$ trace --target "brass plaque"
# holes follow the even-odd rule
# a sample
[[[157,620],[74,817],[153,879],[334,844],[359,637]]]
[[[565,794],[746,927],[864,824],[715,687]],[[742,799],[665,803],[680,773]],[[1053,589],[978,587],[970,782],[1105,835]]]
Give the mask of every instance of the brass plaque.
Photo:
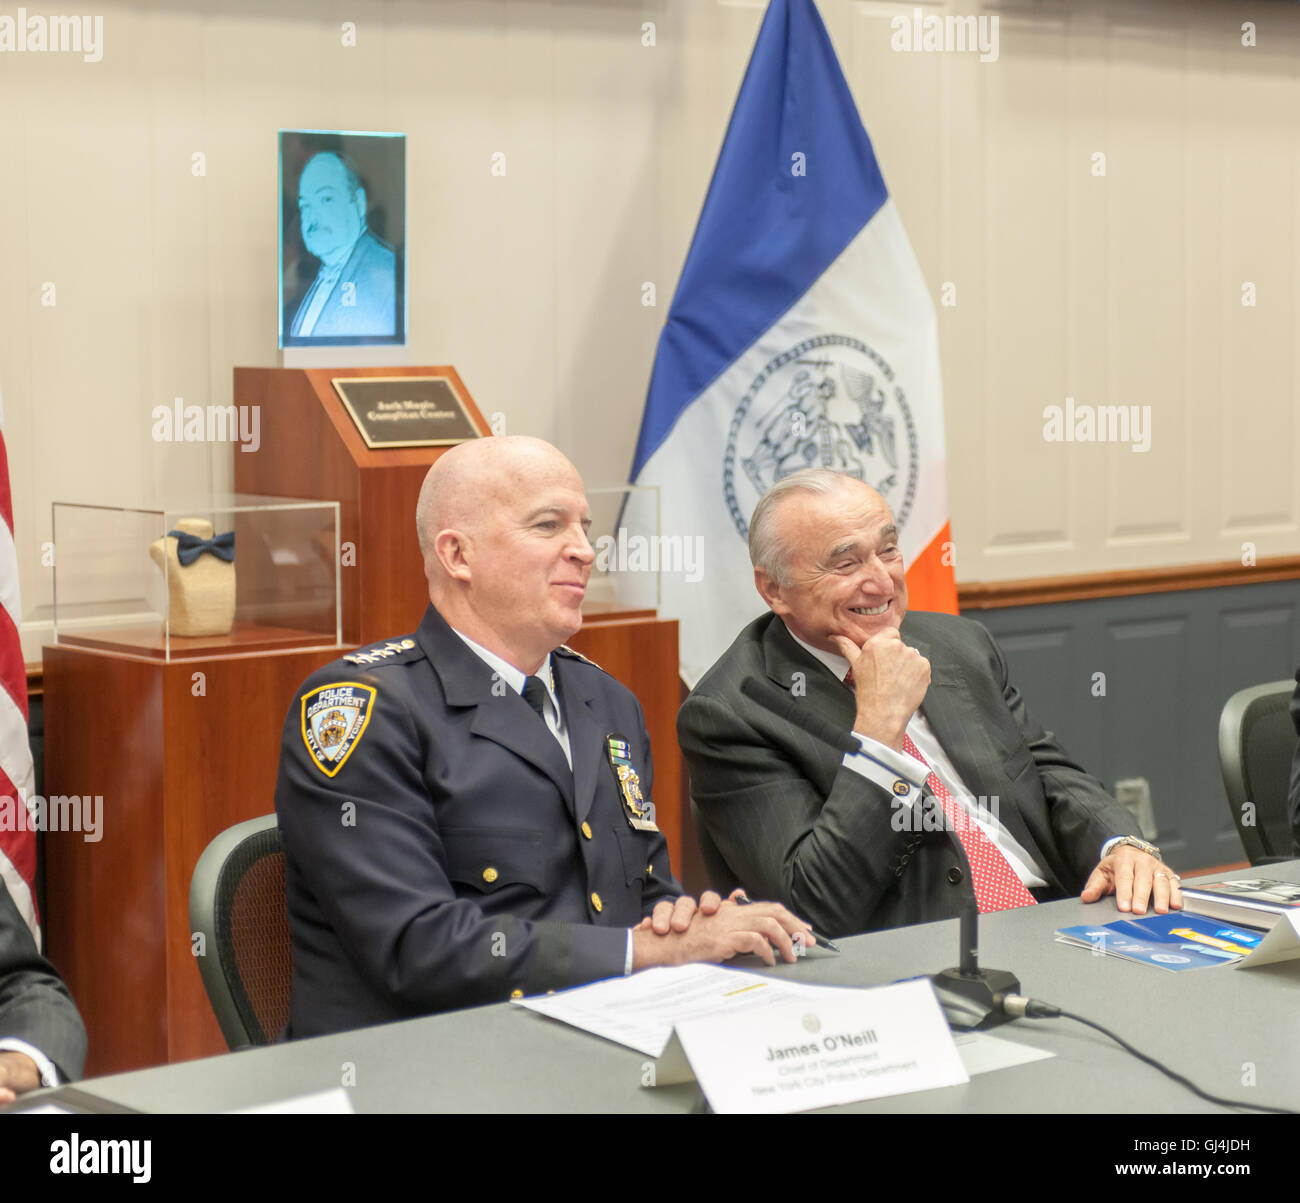
[[[368,377],[334,378],[332,384],[368,447],[378,449],[388,448],[450,445],[481,437],[453,381],[445,376],[404,377]]]

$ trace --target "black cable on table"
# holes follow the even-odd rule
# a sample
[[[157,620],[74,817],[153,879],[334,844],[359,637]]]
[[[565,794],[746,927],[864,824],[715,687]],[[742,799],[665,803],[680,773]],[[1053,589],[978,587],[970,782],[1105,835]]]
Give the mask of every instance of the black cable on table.
[[[1292,1109],[1252,1103],[1220,1097],[1203,1090],[1185,1077],[1170,1069],[1154,1058],[1140,1051],[1116,1034],[1098,1023],[1050,1004],[1031,999],[1025,999],[1023,1013],[1026,1018],[1043,1019],[1060,1017],[1070,1019],[1094,1029],[1114,1041],[1129,1054],[1151,1066],[1188,1089],[1198,1097],[1213,1104],[1276,1114],[1297,1114]]]

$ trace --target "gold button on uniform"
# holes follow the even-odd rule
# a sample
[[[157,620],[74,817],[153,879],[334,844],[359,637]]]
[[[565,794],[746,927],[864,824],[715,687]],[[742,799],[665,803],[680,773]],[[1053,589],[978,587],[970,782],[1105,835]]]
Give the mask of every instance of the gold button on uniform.
[[[591,895],[591,901],[594,908],[597,912],[601,912],[603,908],[603,903],[598,893],[594,892]]]
[[[584,821],[581,825],[581,830],[584,837],[589,840],[592,839],[592,831],[588,822]]]
[[[490,884],[496,881],[499,875],[497,870],[491,866],[487,866],[482,873],[482,878],[486,883]]]
[[[510,996],[511,1000],[516,1000],[524,997],[524,992],[520,989],[517,988],[512,990]]]
[[[647,865],[646,872],[648,876],[653,876],[653,865]]]

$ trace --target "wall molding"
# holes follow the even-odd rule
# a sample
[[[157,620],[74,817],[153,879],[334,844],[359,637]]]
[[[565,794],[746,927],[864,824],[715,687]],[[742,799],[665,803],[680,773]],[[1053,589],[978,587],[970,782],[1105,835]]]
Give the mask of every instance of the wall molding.
[[[1300,579],[1300,556],[1267,557],[1248,567],[1237,561],[1228,561],[1147,569],[1023,579],[998,582],[976,582],[958,585],[959,608],[963,612],[1147,594],[1239,586]]]
[[[1150,569],[1013,580],[1000,582],[958,584],[959,607],[962,612],[1156,593],[1247,585],[1300,579],[1300,556],[1266,557],[1250,568],[1233,561]],[[42,664],[37,661],[25,664],[29,696],[40,696],[43,685]]]

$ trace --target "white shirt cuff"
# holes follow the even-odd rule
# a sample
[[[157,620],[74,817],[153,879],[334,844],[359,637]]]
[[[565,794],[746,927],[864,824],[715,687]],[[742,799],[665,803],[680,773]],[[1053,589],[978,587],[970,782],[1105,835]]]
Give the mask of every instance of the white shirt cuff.
[[[634,959],[633,929],[629,928],[627,931],[624,976],[628,976],[632,972]]]
[[[41,1084],[46,1087],[59,1086],[60,1080],[57,1069],[47,1056],[33,1046],[17,1038],[0,1038],[0,1051],[15,1051],[25,1054],[35,1062],[41,1079]]]
[[[1103,843],[1101,850],[1100,859],[1104,859],[1118,842],[1125,837],[1121,836],[1115,836]]]
[[[911,805],[922,796],[922,788],[930,772],[929,767],[906,753],[890,748],[876,740],[853,731],[852,736],[860,743],[860,753],[845,753],[842,764],[886,790],[895,800],[895,805]]]

